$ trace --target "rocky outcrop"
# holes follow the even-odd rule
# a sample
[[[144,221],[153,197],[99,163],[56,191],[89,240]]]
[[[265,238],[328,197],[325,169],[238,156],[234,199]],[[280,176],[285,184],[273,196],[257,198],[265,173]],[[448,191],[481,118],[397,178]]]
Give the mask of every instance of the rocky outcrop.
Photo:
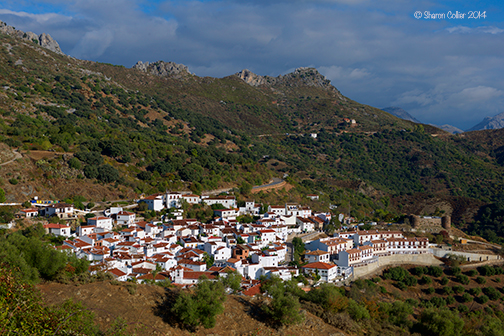
[[[38,37],[39,43],[40,45],[45,48],[60,54],[63,54],[57,41],[52,38],[49,34],[43,33]]]
[[[300,67],[293,72],[285,75],[281,75],[277,77],[265,76],[261,76],[253,73],[246,69],[234,74],[250,85],[255,86],[259,86],[263,85],[270,86],[285,86],[298,87],[307,86],[318,87],[336,91],[336,89],[332,86],[330,81],[326,77],[319,73],[317,69],[306,67]]]
[[[267,84],[268,82],[265,77],[255,74],[249,70],[245,69],[235,74],[243,80],[248,84],[253,86],[257,86]]]
[[[173,62],[169,62],[159,61],[152,63],[147,62],[145,63],[138,61],[132,68],[161,77],[184,78],[191,75],[188,69],[188,67],[182,64],[178,64]]]
[[[17,38],[36,43],[41,46],[47,49],[59,54],[63,54],[57,41],[52,38],[49,34],[44,33],[37,35],[32,32],[24,32],[6,24],[0,20],[0,32]]]

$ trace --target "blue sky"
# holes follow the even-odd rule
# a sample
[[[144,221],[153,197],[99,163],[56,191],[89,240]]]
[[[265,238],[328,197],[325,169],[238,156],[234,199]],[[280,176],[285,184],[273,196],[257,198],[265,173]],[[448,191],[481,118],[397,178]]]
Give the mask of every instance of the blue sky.
[[[171,61],[187,65],[192,72],[200,76],[224,77],[246,68],[258,74],[277,76],[302,66],[314,66],[331,81],[343,94],[356,101],[377,107],[400,106],[422,122],[437,124],[450,124],[466,130],[486,117],[504,112],[504,6],[498,1],[484,1],[324,0],[217,0],[195,1],[89,0],[4,0],[0,5],[0,20],[21,30],[49,34],[57,40],[65,53],[78,58],[123,65],[130,68],[138,61]]]

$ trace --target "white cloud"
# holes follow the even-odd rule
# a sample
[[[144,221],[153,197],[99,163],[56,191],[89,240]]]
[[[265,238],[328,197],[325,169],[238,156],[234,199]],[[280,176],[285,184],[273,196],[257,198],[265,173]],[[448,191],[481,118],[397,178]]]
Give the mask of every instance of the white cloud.
[[[456,95],[455,99],[462,99],[466,101],[477,102],[483,100],[487,100],[495,98],[503,95],[503,91],[496,89],[492,87],[480,86],[469,88],[464,88],[461,92]]]
[[[35,14],[33,14],[21,11],[22,12],[15,12],[10,10],[4,9],[0,9],[0,15],[9,15],[16,16],[22,18],[27,18],[37,22],[37,23],[42,24],[48,23],[55,20],[59,20],[57,21],[64,20],[66,21],[70,19],[69,18],[55,13]]]
[[[459,33],[463,34],[476,33],[485,33],[494,35],[503,33],[504,31],[504,30],[494,26],[484,26],[473,28],[472,28],[465,26],[457,26],[453,27],[449,27],[445,29],[450,33]]]

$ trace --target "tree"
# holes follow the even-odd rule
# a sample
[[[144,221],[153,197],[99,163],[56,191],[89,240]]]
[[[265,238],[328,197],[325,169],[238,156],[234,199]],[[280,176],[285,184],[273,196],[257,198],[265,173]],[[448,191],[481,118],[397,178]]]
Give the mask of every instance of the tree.
[[[119,172],[113,167],[107,164],[98,167],[97,172],[98,173],[97,178],[101,181],[105,183],[109,183],[114,182],[119,180],[120,176],[119,177]]]
[[[241,183],[240,189],[240,193],[244,195],[249,195],[252,190],[252,185],[249,183],[245,181]]]
[[[178,173],[183,180],[193,182],[199,182],[202,180],[203,174],[203,169],[200,165],[193,163],[191,163],[187,165]]]
[[[65,300],[64,304],[47,307],[43,305],[40,295],[36,288],[26,283],[6,264],[0,264],[0,328],[2,335],[99,335],[99,330],[93,321],[93,314],[80,304]]]
[[[212,267],[215,261],[214,258],[214,256],[210,256],[209,254],[205,252],[203,257],[203,261],[206,263],[207,267],[208,268]]]
[[[298,298],[289,292],[286,292],[284,284],[280,281],[269,287],[268,292],[272,297],[271,302],[263,307],[264,311],[276,322],[285,325],[297,324],[303,320],[304,318],[300,311],[300,304]]]
[[[305,250],[305,246],[301,238],[297,237],[295,237],[292,242],[294,250],[294,253],[298,255],[298,256],[302,256],[303,255]]]
[[[148,210],[148,204],[146,202],[142,201],[140,201],[137,207],[137,210],[140,211],[144,211]]]
[[[0,190],[0,203],[2,203],[6,202],[6,199],[5,192],[1,187]]]
[[[72,157],[68,162],[69,167],[72,168],[80,170],[82,168],[82,164],[80,160],[78,158],[74,157]]]
[[[233,271],[228,271],[226,272],[226,276],[221,278],[221,280],[224,286],[229,288],[233,290],[234,292],[238,292],[239,291],[241,287],[242,275],[238,272],[235,270]]]
[[[307,294],[306,299],[320,305],[325,309],[336,313],[340,311],[345,309],[349,304],[349,300],[342,292],[341,288],[330,284],[324,283],[319,286],[311,289]]]
[[[405,325],[410,325],[410,321],[409,321],[408,317],[413,314],[413,307],[406,302],[398,301],[394,301],[393,303],[383,302],[379,304],[381,312],[387,313],[389,317],[388,318],[389,322],[393,324],[398,326]]]
[[[182,293],[177,299],[171,311],[187,326],[192,329],[194,329],[201,324],[206,328],[210,328],[214,327],[216,322],[215,317],[223,312],[224,310],[223,304],[226,298],[224,286],[221,281],[212,282],[202,276],[197,285],[194,294]]]
[[[365,306],[358,304],[355,300],[351,299],[350,298],[349,305],[347,311],[352,318],[353,319],[357,321],[359,321],[370,318],[370,316],[369,312]]]

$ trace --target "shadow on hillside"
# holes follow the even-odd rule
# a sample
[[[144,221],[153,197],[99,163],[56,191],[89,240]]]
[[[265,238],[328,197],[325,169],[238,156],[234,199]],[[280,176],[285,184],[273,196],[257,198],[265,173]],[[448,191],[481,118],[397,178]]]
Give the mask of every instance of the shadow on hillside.
[[[263,301],[256,299],[252,299],[256,302],[251,302],[251,299],[245,299],[247,298],[236,296],[231,297],[244,306],[244,312],[252,318],[260,322],[270,324],[270,317],[263,312],[262,305],[265,304]]]
[[[164,295],[157,300],[156,305],[153,309],[153,314],[162,318],[164,322],[172,326],[180,327],[180,320],[170,311],[175,303],[177,298],[179,294],[179,291],[166,288]]]

